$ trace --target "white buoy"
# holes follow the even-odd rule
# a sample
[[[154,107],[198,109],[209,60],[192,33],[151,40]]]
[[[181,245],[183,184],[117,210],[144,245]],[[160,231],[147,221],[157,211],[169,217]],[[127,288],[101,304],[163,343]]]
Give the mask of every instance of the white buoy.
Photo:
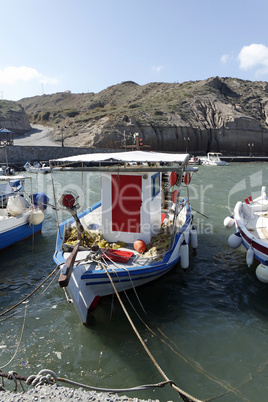
[[[237,233],[230,235],[228,239],[228,243],[231,248],[237,248],[241,245],[242,241],[242,240],[241,236],[239,232],[235,232]]]
[[[191,245],[194,250],[196,250],[198,246],[198,242],[197,229],[196,231],[195,226],[192,226],[190,234],[191,234]]]
[[[7,211],[10,215],[15,216],[17,216],[21,214],[25,211],[26,211],[28,207],[28,203],[27,202],[24,198],[19,195],[14,195],[16,196],[11,196],[8,198],[7,207]]]
[[[189,267],[189,249],[188,245],[185,240],[184,240],[181,245],[180,250],[180,262],[181,268],[186,269]]]
[[[262,263],[258,265],[255,272],[258,279],[259,280],[264,283],[268,283],[268,267],[267,263]]]
[[[37,225],[44,221],[44,216],[44,212],[43,212],[38,208],[31,211],[29,217],[28,216],[28,221],[30,225]]]
[[[235,220],[233,216],[229,216],[225,218],[224,221],[224,226],[227,228],[232,228],[234,226],[235,222]]]
[[[246,256],[246,262],[249,268],[252,264],[254,259],[254,251],[251,245],[247,251]]]

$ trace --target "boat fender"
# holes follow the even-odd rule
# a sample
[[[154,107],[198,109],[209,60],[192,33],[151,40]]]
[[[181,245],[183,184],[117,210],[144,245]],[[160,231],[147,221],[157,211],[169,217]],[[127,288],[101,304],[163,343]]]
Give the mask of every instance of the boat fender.
[[[176,172],[171,172],[169,178],[169,182],[171,186],[174,186],[176,184],[177,180],[178,177]]]
[[[191,175],[188,171],[186,174],[185,172],[184,178],[184,182],[187,187],[190,183],[191,181]]]
[[[224,221],[224,226],[227,228],[232,228],[234,226],[235,222],[234,218],[233,216],[229,216],[225,218]]]
[[[256,269],[255,273],[258,279],[259,280],[264,283],[268,283],[268,262],[264,262],[260,264],[259,264]]]
[[[239,232],[235,232],[237,233],[230,235],[228,239],[228,243],[231,248],[237,248],[241,245],[242,241],[242,240],[241,236]]]
[[[23,211],[27,210],[28,206],[28,204],[26,200],[18,194],[17,195],[9,197],[8,199],[7,206],[7,212],[12,216],[17,216],[21,214],[22,214]]]
[[[178,190],[174,190],[172,194],[172,201],[175,205],[178,199],[177,194],[178,196]]]
[[[183,240],[183,241],[180,248],[180,262],[181,268],[186,269],[189,267],[189,247],[185,240]]]
[[[246,262],[249,268],[252,264],[254,259],[254,251],[252,247],[253,246],[250,246],[247,251],[246,256]]]
[[[44,213],[41,209],[37,208],[32,210],[31,210],[28,218],[28,222],[30,226],[33,225],[38,225],[43,222],[44,218]]]
[[[197,231],[195,227],[196,226],[192,226],[190,234],[191,234],[191,245],[194,250],[196,250],[198,246],[198,240]]]
[[[142,240],[139,239],[135,241],[133,245],[135,250],[140,253],[143,253],[146,249],[146,243]]]

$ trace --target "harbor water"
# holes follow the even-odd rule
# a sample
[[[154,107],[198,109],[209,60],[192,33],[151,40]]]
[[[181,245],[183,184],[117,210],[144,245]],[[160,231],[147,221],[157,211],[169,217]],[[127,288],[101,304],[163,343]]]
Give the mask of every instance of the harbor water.
[[[198,248],[195,252],[190,248],[190,267],[184,271],[178,265],[168,274],[156,281],[123,295],[122,300],[138,331],[155,360],[169,379],[183,390],[200,400],[239,401],[266,402],[268,398],[268,285],[259,282],[255,274],[256,262],[249,268],[246,263],[246,254],[242,246],[234,250],[229,248],[227,240],[235,229],[226,229],[223,224],[224,218],[232,213],[235,203],[250,195],[259,196],[262,186],[268,186],[268,163],[250,163],[231,163],[227,166],[200,166],[198,172],[194,174],[188,190],[198,235]],[[48,207],[42,233],[15,245],[1,252],[0,277],[0,368],[5,373],[12,370],[25,377],[36,374],[42,369],[50,369],[59,377],[64,377],[87,385],[109,389],[128,388],[145,384],[155,384],[164,380],[143,347],[128,321],[116,297],[104,297],[93,314],[90,326],[86,327],[82,325],[72,304],[67,301],[64,291],[58,286],[57,276],[53,276],[35,293],[28,300],[6,314],[1,314],[33,292],[56,266],[53,260],[57,227],[55,210]],[[60,173],[54,178],[58,194],[69,189],[79,193],[81,186],[88,188],[79,198],[81,208],[95,203],[99,199],[100,183],[90,173],[77,179],[74,173]],[[122,393],[134,398],[173,401],[180,400],[179,394],[168,384],[162,388]],[[54,204],[50,174],[32,174],[34,190],[45,192]],[[65,211],[58,211],[59,220],[69,217]]]

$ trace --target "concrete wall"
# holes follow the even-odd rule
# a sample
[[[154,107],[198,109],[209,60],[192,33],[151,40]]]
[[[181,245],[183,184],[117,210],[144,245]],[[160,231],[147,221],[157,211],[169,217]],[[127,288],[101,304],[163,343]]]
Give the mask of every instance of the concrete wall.
[[[37,146],[7,146],[3,148],[0,148],[0,164],[5,164],[7,163],[12,166],[22,166],[28,161],[32,162],[35,161],[42,161],[46,162],[51,159],[54,159],[69,156],[99,152],[116,152],[116,150],[107,148],[103,149],[99,148],[63,147]]]

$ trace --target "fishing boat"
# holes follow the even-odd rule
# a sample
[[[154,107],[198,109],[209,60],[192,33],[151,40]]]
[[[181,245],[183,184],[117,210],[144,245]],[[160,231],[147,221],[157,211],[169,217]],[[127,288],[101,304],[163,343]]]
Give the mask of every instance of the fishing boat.
[[[124,291],[147,283],[159,278],[171,270],[179,261],[182,268],[187,269],[189,265],[189,241],[193,248],[197,248],[197,232],[193,225],[193,218],[188,196],[180,200],[181,187],[189,186],[192,173],[199,168],[188,166],[189,154],[174,154],[140,151],[130,151],[111,153],[96,153],[70,157],[49,161],[53,178],[55,170],[82,171],[84,176],[88,172],[100,174],[101,190],[101,199],[93,205],[78,213],[78,195],[70,190],[58,195],[54,187],[54,199],[58,200],[56,209],[65,209],[71,214],[70,218],[59,225],[54,256],[54,260],[60,267],[59,285],[66,289],[74,305],[83,324],[89,324],[91,312],[96,308],[101,297]],[[167,188],[161,177],[169,173],[168,192],[172,194],[172,204],[169,208],[165,198]]]
[[[220,159],[221,153],[212,152],[208,152],[206,157],[202,157],[200,158],[202,166],[203,165],[220,166],[227,166],[228,164],[227,162]]]
[[[236,227],[236,233],[229,236],[228,241],[229,246],[233,248],[237,248],[242,244],[247,251],[246,254],[246,262],[249,267],[253,264],[254,259],[260,263],[256,269],[256,275],[259,280],[265,283],[268,283],[268,201],[266,193],[266,187],[263,186],[259,197],[252,199],[252,196],[248,196],[244,201],[238,201],[236,204],[232,215],[226,217],[224,221],[225,227],[229,228]]]
[[[14,181],[27,182],[25,181],[30,180],[30,186],[32,190],[32,184],[31,177],[23,176],[0,176],[0,182],[6,182],[9,186],[6,187],[7,191],[11,188],[11,192],[6,194],[6,202],[2,201],[0,205],[0,250],[2,250],[41,231],[42,225],[44,218],[44,211],[49,201],[48,197],[43,193],[31,193],[29,197],[23,187],[13,192],[14,186],[12,187]]]
[[[24,166],[24,169],[29,173],[48,173],[50,170],[49,165],[48,167],[45,163],[35,162],[32,165],[30,162],[26,162]]]

